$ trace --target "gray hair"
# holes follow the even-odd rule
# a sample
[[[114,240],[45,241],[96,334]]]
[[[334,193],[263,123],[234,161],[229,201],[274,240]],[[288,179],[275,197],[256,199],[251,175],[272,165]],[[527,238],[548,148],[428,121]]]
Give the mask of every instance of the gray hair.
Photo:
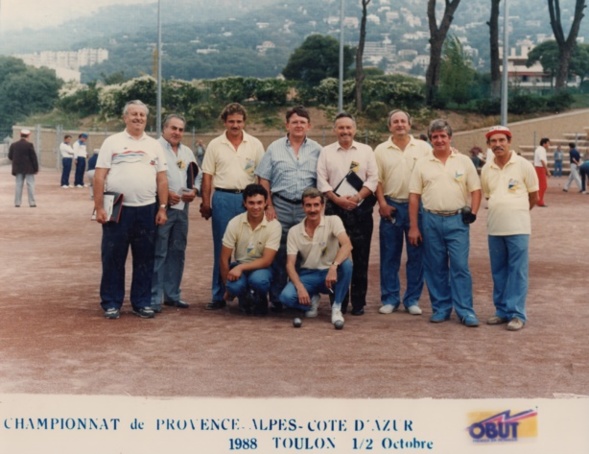
[[[163,127],[166,127],[171,120],[173,119],[177,119],[181,121],[186,125],[186,121],[185,119],[182,115],[174,113],[170,114],[169,114],[164,118],[163,123]]]
[[[412,123],[412,119],[409,113],[401,109],[396,109],[394,110],[393,110],[388,113],[387,124],[389,127],[391,124],[391,120],[392,116],[398,113],[403,113],[407,117],[408,123],[410,126]]]
[[[321,204],[325,204],[325,197],[323,193],[316,188],[314,187],[308,187],[303,191],[302,198],[302,203],[304,204],[305,199],[308,198],[317,198],[317,197],[321,198]]]
[[[130,106],[134,105],[142,107],[145,111],[146,116],[150,115],[149,114],[149,110],[148,106],[141,101],[139,100],[131,100],[133,101],[128,101],[125,105],[123,109],[123,116],[127,116],[128,112]]]
[[[453,132],[452,128],[449,123],[445,120],[441,119],[436,119],[431,122],[428,128],[428,137],[431,139],[433,132],[443,131],[447,133],[449,137],[452,137]]]

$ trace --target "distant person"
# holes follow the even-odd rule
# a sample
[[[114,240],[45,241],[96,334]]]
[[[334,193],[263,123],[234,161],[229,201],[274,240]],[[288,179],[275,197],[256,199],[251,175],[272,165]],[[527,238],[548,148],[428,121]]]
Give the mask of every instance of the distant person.
[[[550,138],[542,138],[540,141],[540,145],[534,150],[534,165],[539,181],[539,189],[537,206],[542,207],[546,207],[544,199],[544,195],[548,187],[547,178],[550,174],[547,163],[547,152],[550,146]]]
[[[74,186],[70,186],[69,181],[73,161],[75,153],[71,145],[72,136],[68,134],[64,136],[64,139],[59,148],[62,161],[61,188],[67,189]]]
[[[198,179],[199,171],[192,150],[182,143],[186,121],[180,114],[170,114],[164,119],[162,135],[158,140],[162,147],[167,161],[168,203],[166,210],[167,222],[157,227],[154,270],[151,292],[151,308],[157,313],[161,312],[163,305],[184,309],[188,308],[189,304],[181,298],[181,284],[183,276],[188,235],[189,221],[189,207],[196,197],[198,190]]]
[[[554,155],[554,171],[553,175],[556,177],[562,177],[563,165],[564,154],[563,152],[560,145],[558,145],[555,150]]]
[[[97,160],[100,149],[94,149],[92,156],[88,159],[86,175],[88,181],[88,185],[90,189],[90,198],[93,199],[94,195],[93,193],[94,189],[94,177]]]
[[[582,185],[581,188],[583,194],[587,194],[586,179],[589,178],[589,161],[584,161],[579,168],[580,177]]]
[[[142,318],[153,318],[155,313],[151,307],[151,290],[154,266],[156,226],[164,224],[167,220],[166,208],[168,204],[167,160],[159,142],[145,134],[145,130],[149,109],[142,101],[128,101],[123,110],[123,117],[126,127],[124,131],[107,137],[100,150],[94,176],[94,202],[97,222],[102,223],[102,275],[100,287],[101,306],[107,319],[118,319],[125,295],[125,266],[129,248],[131,247],[133,276],[131,284],[130,297],[133,313]],[[108,220],[104,204],[104,191],[123,194],[123,205],[118,222]]]
[[[23,186],[26,181],[28,196],[29,207],[36,207],[35,194],[35,175],[39,170],[38,159],[33,144],[28,141],[31,131],[27,129],[22,129],[20,133],[20,139],[10,145],[9,149],[8,158],[12,163],[12,175],[16,176],[15,199],[15,207],[21,207]]]
[[[203,144],[202,140],[198,140],[197,143],[194,154],[195,154],[195,158],[199,168],[203,166],[202,165],[205,153],[205,148]]]
[[[579,189],[579,192],[583,192],[581,180],[579,172],[579,168],[581,164],[581,158],[580,154],[577,149],[575,143],[572,142],[568,144],[569,148],[570,166],[570,173],[568,179],[563,188],[563,192],[567,192],[572,182],[575,181]]]
[[[302,204],[306,215],[303,221],[289,230],[287,242],[287,272],[290,280],[280,295],[281,302],[286,306],[303,311],[310,317],[317,317],[321,294],[332,294],[334,299],[331,311],[331,322],[336,329],[343,329],[345,321],[342,312],[342,304],[350,285],[353,267],[350,257],[352,245],[341,219],[337,216],[324,216],[324,195],[317,188],[307,188],[302,195]]]
[[[260,162],[264,154],[264,147],[260,141],[244,131],[247,115],[245,108],[237,103],[231,103],[224,108],[221,114],[221,118],[226,128],[225,132],[211,141],[208,145],[203,162],[202,199],[200,210],[201,216],[208,220],[212,216],[212,227],[214,254],[212,286],[212,301],[206,305],[207,310],[217,310],[227,306],[224,298],[225,288],[219,273],[220,255],[222,247],[222,239],[227,225],[232,218],[244,212],[242,193],[246,186],[256,182],[255,170]]]
[[[86,186],[84,183],[84,177],[86,170],[87,148],[86,142],[89,136],[85,133],[79,134],[78,140],[74,143],[73,148],[75,155],[75,161],[76,165],[74,187],[81,188]]]
[[[264,187],[258,184],[250,184],[243,190],[243,202],[246,212],[235,217],[229,222],[223,238],[223,244],[220,259],[220,274],[225,284],[227,293],[226,300],[237,296],[240,309],[247,314],[264,315],[268,312],[268,294],[272,280],[273,272],[271,266],[277,251],[280,246],[281,228],[280,224],[276,219],[270,220],[266,217],[265,210],[268,198],[268,193]]]
[[[488,145],[492,148],[495,158],[484,166],[481,175],[483,193],[488,200],[488,213],[487,220],[488,242],[493,282],[493,301],[496,313],[486,321],[488,325],[496,325],[507,323],[507,329],[514,332],[523,328],[527,320],[526,309],[526,301],[528,289],[529,247],[529,239],[531,232],[531,222],[530,211],[534,206],[538,198],[538,178],[531,163],[510,150],[512,135],[510,130],[504,126],[497,126],[490,129],[486,135]]]
[[[476,146],[470,149],[470,151],[471,159],[476,168],[479,173],[481,168],[482,168],[486,161],[485,156],[482,149],[480,147]]]

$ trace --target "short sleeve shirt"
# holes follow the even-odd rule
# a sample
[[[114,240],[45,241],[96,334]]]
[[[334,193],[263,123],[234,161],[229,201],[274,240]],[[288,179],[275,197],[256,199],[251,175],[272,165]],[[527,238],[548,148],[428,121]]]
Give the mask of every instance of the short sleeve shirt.
[[[247,219],[247,211],[231,219],[226,229],[222,242],[224,246],[234,251],[234,258],[239,263],[248,263],[262,257],[265,248],[277,251],[279,249],[282,231],[280,223],[275,219],[269,222],[265,216],[263,220],[253,231]]]

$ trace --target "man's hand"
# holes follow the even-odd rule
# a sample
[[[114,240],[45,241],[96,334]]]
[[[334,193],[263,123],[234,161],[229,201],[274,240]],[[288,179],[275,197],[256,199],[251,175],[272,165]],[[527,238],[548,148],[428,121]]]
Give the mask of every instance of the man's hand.
[[[168,194],[168,201],[169,205],[175,205],[179,203],[181,199],[179,195],[176,193],[172,191],[169,191]]]
[[[196,189],[192,189],[192,190],[182,192],[181,200],[186,203],[190,203],[195,199],[197,190]]]
[[[241,276],[243,272],[240,265],[238,265],[229,270],[229,271],[227,275],[227,280],[233,282],[233,281],[237,281]]]
[[[337,281],[337,266],[333,265],[329,267],[328,272],[326,276],[325,283],[327,288],[331,290],[334,289],[335,284]]]
[[[389,221],[391,221],[395,218],[397,209],[387,204],[385,205],[379,205],[379,215],[383,218]]]
[[[410,226],[408,234],[408,238],[411,245],[415,246],[419,246],[422,242],[423,240],[420,232],[418,227],[414,226]]]
[[[166,223],[167,221],[167,214],[165,209],[162,208],[158,210],[155,221],[156,225],[162,225]]]
[[[468,225],[474,223],[476,220],[477,216],[469,210],[467,211],[463,211],[462,214],[462,220],[464,224]]]
[[[302,305],[310,305],[311,303],[311,299],[309,294],[305,288],[305,287],[301,285],[300,288],[296,288],[299,302]]]
[[[350,196],[342,197],[336,196],[334,203],[344,210],[349,211],[351,211],[357,208],[358,204],[355,198],[355,196]]]
[[[96,221],[101,224],[105,224],[108,220],[106,211],[105,209],[101,207],[96,210]]]
[[[268,221],[271,221],[277,218],[274,207],[272,206],[267,206],[265,210],[265,214]]]
[[[212,210],[210,206],[204,203],[202,203],[199,210],[201,214],[201,216],[207,220],[212,217]]]

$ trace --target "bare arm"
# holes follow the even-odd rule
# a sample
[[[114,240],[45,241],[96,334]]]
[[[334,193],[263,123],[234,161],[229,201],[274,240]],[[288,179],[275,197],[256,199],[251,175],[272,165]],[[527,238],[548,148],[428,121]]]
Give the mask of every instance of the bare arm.
[[[480,189],[471,192],[471,212],[476,215],[477,214],[480,207],[480,205],[482,197],[482,192]]]
[[[297,254],[287,255],[286,268],[287,273],[289,278],[291,282],[294,286],[297,292],[299,303],[305,305],[311,305],[311,300],[308,292],[302,283],[296,269],[296,264]]]
[[[420,194],[410,193],[409,196],[409,216],[410,226],[408,236],[409,241],[412,245],[417,246],[422,242],[422,238],[421,234],[419,230],[418,222],[419,210],[419,205],[421,197]],[[480,204],[480,198],[479,201]]]
[[[233,249],[223,246],[220,255],[220,275],[224,283],[226,283],[228,278],[228,274],[230,269],[230,262],[233,251]]]
[[[277,252],[273,249],[265,248],[261,257],[250,262],[239,264],[231,269],[228,273],[227,279],[230,281],[233,281],[238,279],[244,271],[252,271],[260,269],[268,268],[272,263]]]
[[[165,206],[162,209],[161,205],[167,205],[168,203],[168,182],[167,175],[166,171],[157,172],[156,178],[157,188],[158,202],[160,205],[157,212],[155,221],[157,225],[162,225],[166,223],[167,219],[167,215],[166,211]]]
[[[212,175],[205,173],[203,175],[201,193],[202,201],[200,209],[201,216],[208,220],[212,216],[211,202],[212,180]]]
[[[344,231],[337,236],[340,246],[338,251],[333,261],[340,264],[344,261],[350,256],[352,249],[352,245],[350,240],[346,232]],[[329,268],[328,272],[326,276],[326,280],[325,284],[328,289],[332,289],[337,281],[337,270],[338,266],[332,264]]]
[[[529,200],[529,208],[530,210],[537,204],[538,200],[538,191],[536,191],[528,194]]]
[[[386,219],[390,220],[392,219],[392,215],[395,210],[395,208],[387,204],[382,187],[382,184],[379,182],[375,194],[378,201],[379,207],[379,212],[380,216]]]
[[[106,223],[108,221],[106,212],[104,208],[104,196],[105,182],[109,169],[105,168],[100,168],[96,167],[95,171],[93,183],[94,198],[94,202],[96,214],[96,221],[102,224]]]
[[[270,181],[266,179],[259,177],[259,184],[266,189],[268,193],[268,197],[267,201],[266,212],[265,210],[267,220],[270,221],[276,218],[276,215],[272,200],[270,184]]]

